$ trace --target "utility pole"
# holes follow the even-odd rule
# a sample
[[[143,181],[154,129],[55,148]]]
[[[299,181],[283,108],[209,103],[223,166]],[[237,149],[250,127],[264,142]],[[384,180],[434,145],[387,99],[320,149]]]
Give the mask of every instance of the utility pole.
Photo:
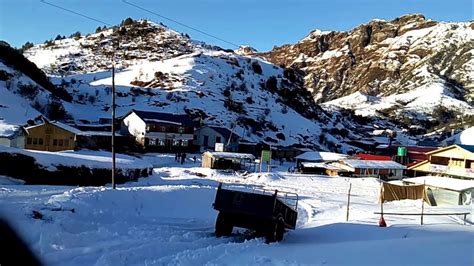
[[[111,142],[112,162],[112,175],[111,173],[112,185],[113,189],[116,189],[115,179],[116,165],[115,143],[115,107],[116,109],[115,102],[115,64],[114,59],[113,57],[112,64],[112,124],[111,131],[112,129],[111,135],[112,133]]]

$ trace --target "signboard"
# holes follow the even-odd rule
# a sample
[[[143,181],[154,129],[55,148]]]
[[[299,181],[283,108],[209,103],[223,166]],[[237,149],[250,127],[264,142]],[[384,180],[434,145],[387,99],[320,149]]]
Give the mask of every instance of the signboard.
[[[264,162],[270,162],[271,158],[271,151],[269,150],[262,150],[261,157],[261,161]]]
[[[218,152],[223,152],[224,150],[224,144],[222,143],[215,143],[215,151]]]

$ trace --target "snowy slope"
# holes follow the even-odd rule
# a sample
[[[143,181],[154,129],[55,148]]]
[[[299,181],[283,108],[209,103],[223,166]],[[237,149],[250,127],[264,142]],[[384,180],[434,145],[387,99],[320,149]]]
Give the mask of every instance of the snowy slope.
[[[235,130],[249,142],[264,142],[286,146],[297,144],[313,146],[317,144],[321,129],[319,110],[301,85],[302,81],[292,79],[285,70],[261,59],[248,56],[240,56],[231,51],[226,51],[195,42],[162,26],[146,21],[140,21],[133,25],[125,27],[126,33],[120,33],[121,28],[107,29],[100,32],[79,38],[54,41],[53,45],[37,45],[25,52],[25,56],[51,74],[52,82],[66,89],[73,98],[72,102],[62,102],[68,114],[76,123],[96,122],[100,117],[110,117],[111,85],[111,58],[108,53],[112,48],[113,42],[119,42],[115,58],[117,70],[116,75],[118,115],[123,115],[132,109],[186,113],[202,123],[231,127],[236,124]],[[340,143],[335,138],[329,137],[336,143]],[[146,35],[136,35],[145,31]],[[348,150],[348,146],[343,144],[344,149]]]

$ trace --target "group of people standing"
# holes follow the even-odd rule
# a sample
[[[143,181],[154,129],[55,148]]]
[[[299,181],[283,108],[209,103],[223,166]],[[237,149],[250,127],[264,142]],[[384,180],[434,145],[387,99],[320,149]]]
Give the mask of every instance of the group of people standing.
[[[186,153],[182,152],[184,153],[181,153],[179,152],[175,154],[175,161],[177,162],[181,162],[179,163],[184,164],[186,157],[187,156]]]
[[[177,162],[181,162],[179,163],[184,164],[185,160],[186,160],[187,154],[183,152],[184,153],[179,152],[175,154],[175,161]],[[196,157],[196,155],[195,157],[194,155],[192,159],[195,164],[197,159]]]

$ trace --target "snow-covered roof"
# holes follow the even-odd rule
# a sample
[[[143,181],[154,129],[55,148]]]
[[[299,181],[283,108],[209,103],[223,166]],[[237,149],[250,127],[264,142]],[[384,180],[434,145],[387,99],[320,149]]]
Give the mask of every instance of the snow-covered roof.
[[[343,163],[349,166],[354,168],[371,169],[392,169],[401,170],[406,169],[406,166],[405,166],[394,161],[386,161],[364,160],[355,160],[349,159],[347,160],[343,160]]]
[[[337,161],[349,157],[346,155],[337,153],[327,152],[312,151],[310,152],[306,152],[299,155],[295,157],[295,158],[299,160],[312,161],[316,162],[319,161]]]
[[[63,129],[72,133],[78,135],[82,133],[82,131],[76,128],[60,122],[58,121],[55,121],[51,122],[46,122],[49,123]],[[42,124],[38,124],[26,127],[25,129],[27,130],[44,125],[44,123],[40,123]]]
[[[409,178],[403,179],[403,181],[412,183],[417,184],[424,184],[426,181],[426,185],[429,186],[448,189],[458,191],[462,191],[470,189],[474,189],[474,180],[465,180],[453,178],[446,177],[428,176],[419,177]]]
[[[242,153],[224,152],[205,152],[205,154],[209,154],[211,156],[215,158],[224,158],[243,159],[249,159],[254,160],[255,158],[255,156],[251,154]]]
[[[320,162],[319,163],[311,162],[303,162],[302,165],[303,167],[308,168],[321,168],[333,170],[339,170],[341,169],[335,166]]]
[[[56,121],[54,121],[50,123],[61,128],[75,134],[80,134],[82,131],[76,128],[63,123]]]

